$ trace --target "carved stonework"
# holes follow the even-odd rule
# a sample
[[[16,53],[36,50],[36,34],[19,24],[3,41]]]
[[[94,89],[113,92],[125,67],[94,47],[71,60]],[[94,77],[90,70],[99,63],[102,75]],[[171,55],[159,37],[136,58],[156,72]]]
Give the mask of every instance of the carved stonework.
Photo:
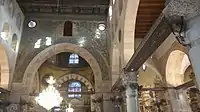
[[[7,108],[7,112],[18,112],[19,110],[19,105],[17,104],[10,104]]]
[[[131,73],[129,75],[129,73],[122,76],[123,85],[125,86],[129,86],[131,84],[135,84],[136,83],[137,85],[137,73],[135,72],[136,73],[133,72]]]
[[[36,33],[34,29],[27,28],[27,24],[24,28],[24,32],[22,36],[22,40],[21,40],[23,44],[20,45],[15,74],[13,80],[16,82],[22,81],[23,75],[26,68],[34,57],[39,53],[45,49],[49,47],[44,44],[46,43],[41,43],[41,47],[38,49],[34,49],[34,45],[37,40],[41,38],[42,38],[43,42],[45,42],[45,38],[42,34],[48,35],[48,36],[52,37],[52,45],[55,45],[61,43],[71,43],[80,46],[80,41],[84,39],[85,39],[85,43],[82,47],[84,48],[92,54],[96,59],[101,69],[102,75],[102,79],[104,80],[108,80],[110,79],[109,68],[109,53],[107,43],[107,36],[106,31],[101,31],[101,33],[100,38],[95,38],[97,28],[99,23],[98,21],[94,22],[82,21],[73,21],[74,26],[73,31],[73,36],[71,37],[54,37],[56,32],[55,32],[58,26],[62,27],[62,25],[63,21],[50,21],[38,20],[37,22],[39,27],[35,27],[37,28],[37,32]]]
[[[185,19],[189,19],[198,15],[200,15],[200,1],[198,0],[171,0],[164,10],[165,15],[171,18],[172,19],[176,19],[177,16],[181,17],[182,15],[184,18]]]

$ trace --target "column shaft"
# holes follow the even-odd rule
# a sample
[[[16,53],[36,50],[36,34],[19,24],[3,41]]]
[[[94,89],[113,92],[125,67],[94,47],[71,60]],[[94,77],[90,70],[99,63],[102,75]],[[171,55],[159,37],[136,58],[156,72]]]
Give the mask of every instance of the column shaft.
[[[137,73],[135,72],[130,72],[124,76],[123,79],[124,86],[126,87],[126,98],[127,108],[127,112],[139,112],[138,97],[138,90],[137,77]]]
[[[187,22],[187,29],[185,33],[186,33],[186,37],[189,42],[190,42],[189,55],[190,60],[194,71],[196,80],[198,85],[199,90],[200,88],[199,89],[200,83],[200,16],[196,16],[198,17],[193,18]]]

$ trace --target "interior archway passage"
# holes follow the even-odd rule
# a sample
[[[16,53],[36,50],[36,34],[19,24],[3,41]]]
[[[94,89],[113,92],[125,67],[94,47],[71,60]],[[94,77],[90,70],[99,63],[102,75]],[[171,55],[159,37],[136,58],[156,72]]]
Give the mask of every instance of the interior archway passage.
[[[168,86],[176,86],[180,85],[184,83],[184,73],[186,69],[187,69],[190,64],[188,57],[183,51],[177,50],[173,50],[175,51],[172,51],[169,55],[166,65],[166,79]]]
[[[6,51],[3,45],[1,43],[0,46],[0,77],[1,75],[0,83],[1,85],[0,86],[4,88],[4,89],[8,89],[9,85],[9,80],[10,76],[9,67],[8,59]]]

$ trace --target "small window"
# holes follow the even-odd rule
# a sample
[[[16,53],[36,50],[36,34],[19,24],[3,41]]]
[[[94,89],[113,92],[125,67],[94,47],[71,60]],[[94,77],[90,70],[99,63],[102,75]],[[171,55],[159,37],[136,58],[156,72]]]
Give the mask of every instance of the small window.
[[[16,34],[14,34],[12,38],[12,44],[11,45],[14,51],[16,51],[17,41],[18,39]]]
[[[73,23],[71,21],[67,21],[64,23],[64,27],[63,36],[72,36]]]
[[[74,93],[78,93],[82,91],[81,87],[81,83],[79,82],[71,82],[68,87],[68,92],[70,92],[70,94],[68,94],[68,97],[71,98],[80,98],[81,96],[81,94],[72,94]]]
[[[9,24],[8,23],[4,23],[2,31],[0,33],[0,37],[4,39],[2,40],[8,40],[10,31]]]
[[[21,14],[19,12],[16,17],[16,25],[19,30],[20,30],[22,23],[21,18]]]
[[[79,64],[79,56],[76,54],[71,54],[69,58],[69,64]]]
[[[121,42],[121,38],[122,34],[121,36],[121,30],[119,30],[118,35],[118,41]]]

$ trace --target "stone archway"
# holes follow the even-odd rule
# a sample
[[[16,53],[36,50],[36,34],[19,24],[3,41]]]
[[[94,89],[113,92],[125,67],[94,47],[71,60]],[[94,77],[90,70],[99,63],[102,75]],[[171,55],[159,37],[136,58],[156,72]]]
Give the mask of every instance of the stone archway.
[[[190,64],[190,62],[186,53],[180,50],[174,50],[169,54],[168,59],[166,65],[165,74],[166,72],[166,78],[167,86],[170,87],[175,87],[184,84],[184,73],[187,68]],[[168,97],[171,103],[172,112],[173,111],[178,111],[176,110],[183,111],[190,111],[190,109],[189,105],[187,101],[187,97],[185,91],[181,89],[179,90],[173,89],[169,89],[168,92]]]
[[[187,53],[186,55],[183,51],[177,50],[173,50],[175,51],[172,51],[169,55],[166,65],[166,79],[168,86],[176,86],[180,85],[184,83],[184,73],[187,68],[190,64],[190,62],[188,58]]]
[[[134,52],[134,46],[135,40],[134,36],[135,32],[135,26],[137,14],[138,9],[140,0],[127,0],[126,6],[126,10],[124,22],[124,37],[123,35],[124,39],[123,38],[124,46],[124,64],[125,66],[128,61],[129,61],[132,56]],[[134,7],[133,5],[134,3]]]
[[[4,46],[1,44],[0,45],[0,78],[1,76],[0,82],[0,86],[6,89],[8,89],[9,85],[9,80],[10,76],[9,67],[8,57]]]
[[[102,80],[101,70],[98,63],[94,57],[93,57],[91,53],[90,53],[85,49],[78,46],[74,44],[66,43],[62,43],[54,45],[53,45],[45,49],[35,56],[29,64],[25,71],[23,79],[23,84],[29,89],[26,91],[30,93],[31,91],[30,89],[33,82],[33,78],[38,69],[42,64],[43,63],[48,59],[53,56],[62,52],[71,52],[75,53],[79,55],[88,62],[93,71],[93,73],[95,77],[95,91],[99,91],[100,89],[101,84]]]
[[[75,73],[71,74],[67,74],[58,78],[57,80],[56,78],[56,82],[55,86],[58,87],[60,86],[58,85],[62,85],[65,81],[66,82],[70,80],[74,80],[72,79],[77,80],[83,83],[84,85],[85,83],[85,87],[86,86],[88,90],[94,90],[94,88],[89,80],[82,76],[78,74],[73,74]]]

